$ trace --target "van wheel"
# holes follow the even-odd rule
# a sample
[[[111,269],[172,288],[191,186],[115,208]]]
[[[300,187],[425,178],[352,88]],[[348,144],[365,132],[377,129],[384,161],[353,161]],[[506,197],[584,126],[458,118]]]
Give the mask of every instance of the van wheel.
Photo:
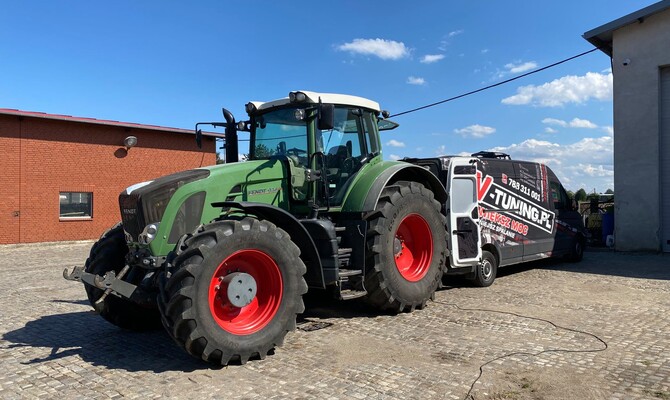
[[[571,251],[568,258],[572,262],[579,262],[582,260],[584,252],[584,247],[585,241],[579,236],[575,236],[571,247]]]
[[[472,280],[473,284],[478,287],[487,287],[491,285],[494,281],[496,277],[497,273],[497,262],[495,256],[491,252],[484,250],[482,253],[482,262],[476,266],[475,276]]]

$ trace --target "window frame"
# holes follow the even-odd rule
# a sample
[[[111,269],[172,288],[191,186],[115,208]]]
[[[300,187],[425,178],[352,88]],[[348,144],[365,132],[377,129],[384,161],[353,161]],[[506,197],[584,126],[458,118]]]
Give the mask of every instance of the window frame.
[[[59,191],[59,220],[64,221],[89,220],[93,220],[94,208],[94,193],[91,191]],[[88,215],[79,215],[73,216],[63,215],[63,212],[61,200],[61,196],[65,195],[69,197],[70,205],[71,203],[71,198],[73,194],[88,194],[88,202],[74,203],[75,204],[88,204]]]

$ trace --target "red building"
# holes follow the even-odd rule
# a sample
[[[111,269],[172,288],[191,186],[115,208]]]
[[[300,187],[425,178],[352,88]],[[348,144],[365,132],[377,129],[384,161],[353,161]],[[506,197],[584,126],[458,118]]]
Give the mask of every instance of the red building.
[[[119,221],[118,194],[129,185],[179,171],[214,164],[216,160],[216,142],[213,136],[204,136],[202,150],[196,146],[193,131],[171,128],[5,109],[0,110],[0,244],[96,239],[105,230]],[[136,144],[130,148],[132,137],[136,137]]]

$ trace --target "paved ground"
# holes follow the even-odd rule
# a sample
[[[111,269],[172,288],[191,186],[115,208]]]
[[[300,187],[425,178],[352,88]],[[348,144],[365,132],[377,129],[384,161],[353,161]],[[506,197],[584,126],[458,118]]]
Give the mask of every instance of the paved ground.
[[[547,262],[521,267],[507,267],[491,288],[476,289],[454,279],[425,310],[397,316],[379,315],[357,303],[311,302],[299,330],[288,335],[285,345],[265,360],[213,370],[186,355],[161,331],[140,334],[121,331],[94,314],[88,306],[82,285],[62,280],[63,267],[84,263],[90,243],[50,245],[0,246],[0,399],[23,398],[103,399],[112,398],[170,398],[373,399],[463,399],[479,374],[480,365],[510,353],[518,354],[487,363],[471,394],[477,399],[611,399],[648,398],[670,399],[670,257],[655,255],[630,255],[588,251],[582,264]],[[549,323],[509,313],[548,319],[556,325],[589,333],[561,329]],[[507,313],[474,310],[483,308]],[[606,347],[593,334],[607,342]]]

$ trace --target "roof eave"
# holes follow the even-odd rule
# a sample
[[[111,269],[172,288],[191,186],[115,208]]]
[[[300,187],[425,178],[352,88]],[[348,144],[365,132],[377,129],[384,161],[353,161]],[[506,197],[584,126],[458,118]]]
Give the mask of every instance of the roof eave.
[[[613,32],[625,26],[638,22],[643,22],[645,18],[657,13],[664,11],[670,7],[670,0],[663,0],[610,22],[586,32],[582,35],[584,39],[588,41],[596,47],[611,57],[613,50],[612,42],[613,38]]]
[[[137,129],[175,133],[182,134],[196,134],[193,130],[160,126],[126,122],[107,120],[101,120],[93,118],[77,117],[66,115],[52,114],[37,112],[0,108],[0,115],[16,116],[26,118],[44,119],[68,122],[83,123],[132,129]],[[206,136],[219,137],[224,137],[224,135],[216,132],[207,132],[203,131],[202,134]]]

